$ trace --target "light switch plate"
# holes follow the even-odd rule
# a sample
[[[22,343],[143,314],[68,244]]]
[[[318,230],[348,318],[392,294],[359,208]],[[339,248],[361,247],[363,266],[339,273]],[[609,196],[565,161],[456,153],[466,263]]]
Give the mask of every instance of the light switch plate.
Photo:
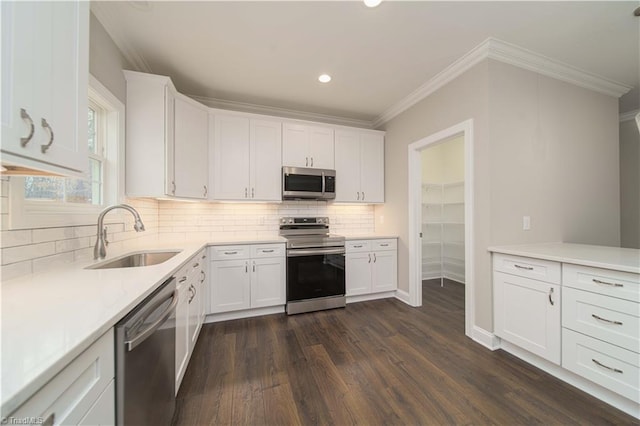
[[[531,220],[530,216],[523,216],[522,227],[523,225],[523,230],[525,230],[526,231],[531,229]]]

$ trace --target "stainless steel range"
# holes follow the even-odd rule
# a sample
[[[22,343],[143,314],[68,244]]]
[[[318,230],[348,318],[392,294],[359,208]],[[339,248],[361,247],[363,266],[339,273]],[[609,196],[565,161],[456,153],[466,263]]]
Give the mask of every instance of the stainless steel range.
[[[345,295],[345,237],[329,234],[329,217],[283,217],[280,221],[280,235],[287,239],[286,249],[287,255],[287,299],[286,310],[288,315],[320,310],[344,307],[346,302]]]

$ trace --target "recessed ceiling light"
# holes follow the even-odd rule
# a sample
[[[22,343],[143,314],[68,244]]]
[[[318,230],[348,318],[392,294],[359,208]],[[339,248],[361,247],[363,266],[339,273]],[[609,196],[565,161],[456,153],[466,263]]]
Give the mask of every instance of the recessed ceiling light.
[[[327,74],[321,74],[318,78],[319,81],[323,83],[327,83],[331,81],[331,76]]]
[[[364,2],[366,6],[371,8],[376,7],[383,1],[381,0],[364,0]]]

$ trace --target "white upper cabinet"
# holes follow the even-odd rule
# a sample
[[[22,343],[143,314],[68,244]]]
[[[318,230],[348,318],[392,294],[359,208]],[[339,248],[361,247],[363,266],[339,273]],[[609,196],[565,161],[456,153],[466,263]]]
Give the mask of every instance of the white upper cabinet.
[[[352,130],[337,130],[335,136],[336,202],[384,203],[384,137],[383,133]]]
[[[322,169],[334,169],[335,164],[334,159],[334,130],[329,127],[313,126],[302,124],[284,123],[283,128],[283,144],[282,161],[284,166],[293,167],[306,167]]]
[[[208,112],[203,106],[184,96],[180,95],[175,98],[174,163],[174,178],[177,196],[192,198],[207,198],[209,190],[208,185]]]
[[[213,155],[214,159],[213,182],[214,188],[213,199],[221,200],[281,201],[281,158],[282,136],[281,123],[277,121],[250,119],[244,116],[224,115],[215,115],[213,119]]]
[[[87,172],[88,166],[87,132],[89,9],[89,2],[2,2],[2,145],[3,163],[58,174],[79,176]]]
[[[171,196],[198,199],[206,199],[208,194],[208,123],[206,107],[176,92],[171,80],[167,77],[128,71],[124,71],[127,80],[126,161],[126,191],[128,196],[153,197]]]

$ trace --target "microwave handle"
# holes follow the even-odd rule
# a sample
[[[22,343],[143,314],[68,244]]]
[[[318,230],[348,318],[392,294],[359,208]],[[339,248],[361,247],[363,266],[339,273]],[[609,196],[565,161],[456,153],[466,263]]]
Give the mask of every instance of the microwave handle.
[[[323,172],[321,173],[322,181],[322,194],[324,197],[326,187],[324,186],[326,185],[325,178],[325,173]]]

